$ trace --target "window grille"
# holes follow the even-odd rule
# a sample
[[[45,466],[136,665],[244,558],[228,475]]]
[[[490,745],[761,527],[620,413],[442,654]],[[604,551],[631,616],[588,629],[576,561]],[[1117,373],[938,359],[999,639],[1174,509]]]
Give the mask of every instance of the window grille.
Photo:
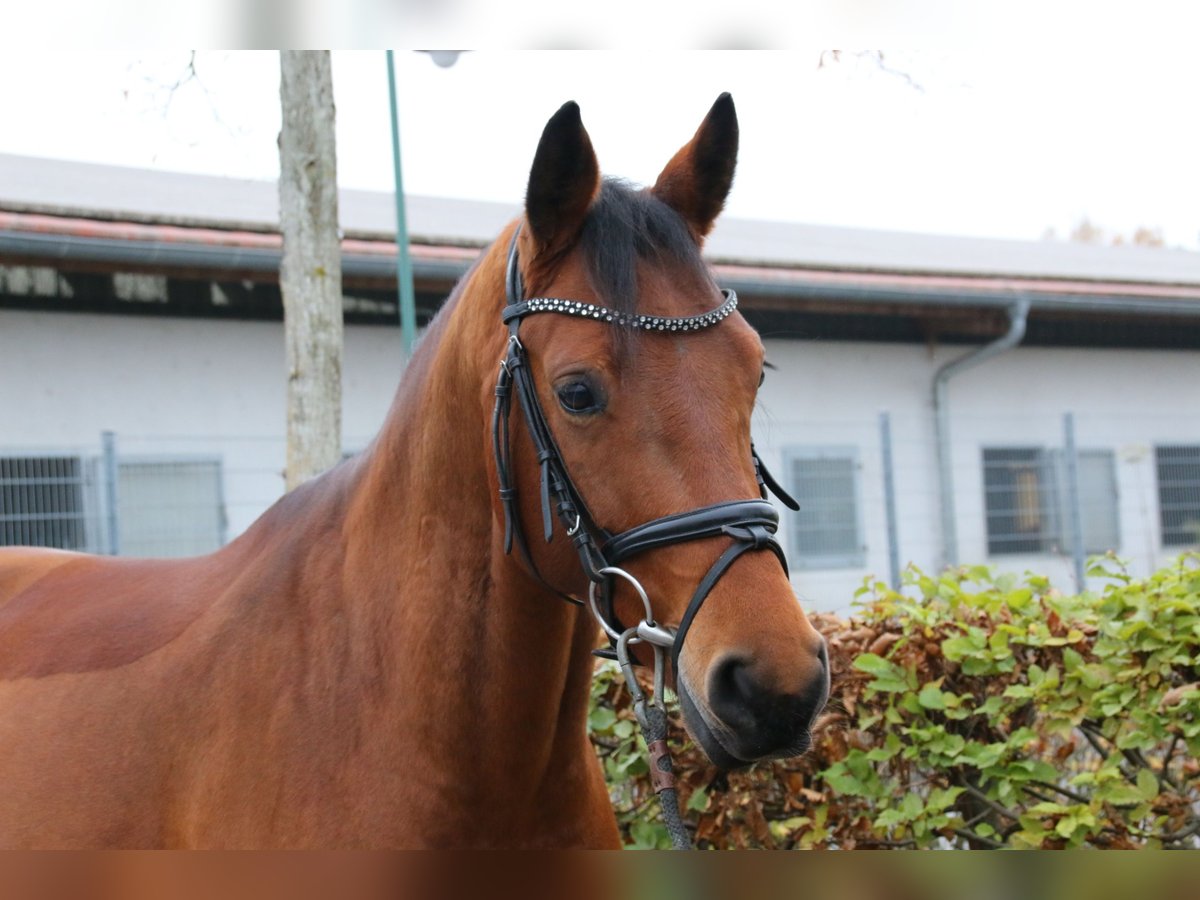
[[[198,555],[216,550],[225,543],[226,520],[222,490],[221,465],[220,460],[208,459],[122,458],[119,464],[118,487],[122,555],[153,557],[172,557]]]
[[[70,455],[0,456],[0,546],[33,546],[72,550],[90,550],[88,502],[91,498],[90,472],[81,458]]]
[[[785,454],[791,492],[799,501],[801,510],[790,513],[791,558],[798,567],[812,569],[855,568],[865,564],[860,495],[860,465],[857,452],[854,448],[793,448]]]
[[[1065,455],[1061,450],[1036,447],[984,448],[983,462],[986,526],[989,555],[1033,553],[1067,553],[1074,544],[1069,511],[1070,498]],[[1114,455],[1111,450],[1080,450],[1077,454],[1077,484],[1085,554],[1096,554],[1119,549],[1120,537]]]
[[[1200,544],[1200,445],[1169,445],[1155,447],[1160,519],[1163,547],[1190,546]]]
[[[115,511],[108,508],[104,465],[99,455],[52,453],[0,456],[0,546],[33,546],[90,552],[110,552],[109,522],[117,523],[123,556],[184,556],[210,552],[225,544],[227,529],[220,460],[167,457],[118,459]]]

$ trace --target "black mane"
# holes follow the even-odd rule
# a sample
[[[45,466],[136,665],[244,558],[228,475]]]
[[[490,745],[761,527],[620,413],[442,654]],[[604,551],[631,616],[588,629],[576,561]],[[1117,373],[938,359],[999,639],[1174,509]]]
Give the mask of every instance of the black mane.
[[[683,220],[673,209],[646,191],[639,191],[617,179],[605,178],[598,198],[590,208],[578,243],[586,261],[589,279],[602,304],[612,310],[627,314],[636,312],[638,292],[637,265],[639,260],[673,264],[706,273],[699,247]]]

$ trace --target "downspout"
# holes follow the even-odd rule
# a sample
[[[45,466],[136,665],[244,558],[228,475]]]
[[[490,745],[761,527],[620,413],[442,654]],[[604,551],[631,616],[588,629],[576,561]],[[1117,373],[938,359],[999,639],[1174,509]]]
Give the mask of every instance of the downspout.
[[[952,377],[973,368],[1019,344],[1025,335],[1027,318],[1031,301],[1023,297],[1008,307],[1009,326],[1007,332],[998,339],[945,364],[938,369],[933,380],[934,425],[937,444],[938,469],[944,566],[952,566],[958,563],[958,553],[954,498],[948,398],[948,383]]]

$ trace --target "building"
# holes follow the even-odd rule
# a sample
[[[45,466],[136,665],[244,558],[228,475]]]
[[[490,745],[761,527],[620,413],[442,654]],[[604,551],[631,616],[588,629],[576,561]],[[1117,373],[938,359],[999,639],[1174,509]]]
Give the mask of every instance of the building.
[[[803,503],[781,526],[798,592],[819,609],[843,609],[868,575],[889,582],[910,561],[934,571],[950,561],[1045,573],[1067,590],[1075,587],[1077,554],[1115,550],[1141,573],[1200,543],[1200,254],[1173,250],[954,238],[724,219],[706,249],[721,284],[738,290],[742,310],[765,338],[771,365],[753,428],[763,459]],[[0,543],[40,543],[106,552],[170,555],[210,551],[242,530],[282,492],[284,393],[276,185],[0,155]],[[364,446],[383,419],[403,364],[394,292],[393,205],[388,194],[346,191],[341,196],[346,306],[345,443],[350,450]],[[479,251],[517,211],[507,205],[411,197],[408,203],[419,320],[426,322]]]

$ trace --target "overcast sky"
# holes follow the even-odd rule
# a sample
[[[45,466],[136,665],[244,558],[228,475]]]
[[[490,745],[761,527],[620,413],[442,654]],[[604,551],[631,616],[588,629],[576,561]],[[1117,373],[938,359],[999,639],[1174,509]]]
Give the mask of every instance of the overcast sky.
[[[733,93],[742,126],[740,165],[727,213],[741,217],[941,233],[1037,239],[1050,227],[1063,234],[1085,216],[1105,229],[1128,234],[1139,226],[1161,228],[1169,244],[1200,248],[1200,119],[1197,115],[1200,55],[1146,46],[1118,52],[1079,47],[1003,52],[886,52],[885,67],[850,55],[819,68],[820,50],[761,52],[476,52],[464,54],[451,69],[437,68],[425,54],[397,51],[405,186],[409,193],[517,202],[543,123],[564,100],[577,99],[605,172],[646,184],[693,131],[721,90]],[[274,52],[199,53],[196,78],[171,88],[184,75],[189,53],[10,53],[0,57],[0,84],[6,85],[0,151],[251,178],[274,178],[277,171],[278,61]],[[345,187],[390,190],[392,181],[385,58],[382,51],[334,53],[340,180]]]

